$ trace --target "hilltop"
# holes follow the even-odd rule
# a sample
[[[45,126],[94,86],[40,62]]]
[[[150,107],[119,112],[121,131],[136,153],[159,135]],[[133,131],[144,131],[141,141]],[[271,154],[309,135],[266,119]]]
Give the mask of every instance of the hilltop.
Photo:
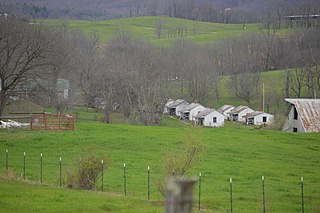
[[[199,44],[206,44],[224,38],[236,36],[249,32],[260,32],[260,24],[245,24],[245,31],[242,24],[225,24],[204,22],[175,18],[152,16],[147,16],[145,17],[141,17],[117,19],[101,21],[55,20],[46,19],[40,20],[35,20],[38,22],[40,21],[50,25],[55,25],[64,24],[74,29],[79,29],[83,31],[88,35],[92,34],[95,31],[100,38],[101,42],[105,42],[115,37],[121,33],[126,33],[134,37],[149,41],[153,44],[164,46],[168,45],[173,41],[179,39],[186,39]],[[161,27],[161,34],[159,37],[157,32]]]

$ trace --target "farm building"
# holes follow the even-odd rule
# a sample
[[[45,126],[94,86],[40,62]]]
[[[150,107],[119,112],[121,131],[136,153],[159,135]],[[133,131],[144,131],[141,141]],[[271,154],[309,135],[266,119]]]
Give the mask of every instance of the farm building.
[[[169,107],[173,102],[174,104],[174,100],[173,99],[169,99],[168,101],[167,99],[166,105],[165,103],[163,114],[169,114]]]
[[[167,101],[168,105],[167,103],[164,110],[166,113],[166,114],[179,116],[178,112],[184,107],[188,105],[189,105],[189,103],[183,99],[179,99],[175,101],[171,101],[168,103]]]
[[[232,110],[228,113],[226,114],[229,114],[231,122],[232,121],[236,121],[245,122],[245,120],[243,116],[247,115],[246,114],[254,112],[254,110],[253,110],[247,106],[243,106],[241,105],[237,107]]]
[[[179,118],[183,120],[189,119],[190,120],[194,120],[194,116],[200,112],[205,109],[205,107],[199,104],[195,103],[191,103],[191,104],[185,106],[181,109],[179,110],[178,115],[179,113]]]
[[[198,125],[202,125],[206,127],[223,127],[224,125],[224,115],[216,110],[215,109],[211,109],[207,108],[205,109],[194,116],[194,123]]]
[[[288,117],[288,119],[283,127],[282,131],[295,132],[320,132],[320,99],[285,99],[285,101],[291,104],[291,108]]]
[[[251,113],[247,113],[244,117],[243,115],[246,124],[249,125],[264,125],[271,124],[273,121],[274,116],[270,114],[263,112],[259,111],[255,111]]]
[[[225,116],[225,119],[230,120],[230,114],[227,114],[236,107],[233,106],[231,105],[225,105],[223,106],[217,110]]]

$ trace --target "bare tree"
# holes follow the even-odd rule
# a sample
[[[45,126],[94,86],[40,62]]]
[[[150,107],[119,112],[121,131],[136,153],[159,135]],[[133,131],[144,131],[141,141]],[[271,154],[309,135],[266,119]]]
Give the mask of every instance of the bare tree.
[[[157,20],[155,24],[155,33],[158,39],[160,39],[163,31],[165,28],[165,21],[163,20]]]
[[[99,39],[96,33],[93,33],[91,37],[89,38],[82,33],[78,33],[76,37],[76,44],[79,54],[78,58],[79,68],[79,85],[83,93],[83,98],[84,96],[86,107],[95,107],[95,101],[99,96],[99,90],[97,90],[100,81],[98,73],[99,73],[102,65],[102,56],[101,52],[103,52],[104,46],[99,47]]]
[[[30,25],[15,18],[5,18],[1,16],[0,19],[0,89],[0,115],[1,117],[5,105],[9,103],[9,97],[15,95],[16,90],[18,89],[18,85],[33,75],[36,75],[35,71],[39,68],[45,65],[48,65],[48,53],[51,52],[52,46],[56,39],[54,35],[43,27],[41,24],[37,25]]]

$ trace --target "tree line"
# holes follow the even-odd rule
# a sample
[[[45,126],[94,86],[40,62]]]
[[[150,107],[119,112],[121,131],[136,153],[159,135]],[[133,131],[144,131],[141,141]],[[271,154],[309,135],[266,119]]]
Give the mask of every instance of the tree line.
[[[40,24],[30,24],[16,18],[0,18],[0,117],[4,107],[16,98],[27,98],[42,104],[55,107],[57,111],[61,112],[81,97],[83,106],[90,107],[96,107],[98,102],[102,103],[105,122],[112,122],[112,112],[117,111],[122,113],[134,124],[155,125],[159,123],[163,105],[168,98],[179,98],[183,97],[191,101],[206,104],[214,95],[215,101],[221,98],[220,83],[222,78],[228,78],[228,87],[235,97],[242,99],[250,105],[252,101],[257,99],[261,86],[261,72],[280,69],[286,69],[285,91],[281,94],[275,89],[267,94],[267,104],[279,105],[282,96],[291,96],[302,97],[302,90],[307,89],[307,97],[316,97],[320,92],[320,76],[319,72],[320,50],[319,29],[313,28],[298,30],[285,35],[269,31],[257,33],[247,33],[240,37],[228,38],[203,47],[182,39],[173,42],[169,48],[156,47],[147,42],[132,38],[128,32],[119,31],[117,36],[106,44],[100,42],[96,32],[88,36],[77,30],[72,30],[65,25],[57,27],[47,26]],[[64,99],[57,93],[58,79],[69,79],[72,89],[71,99]]]

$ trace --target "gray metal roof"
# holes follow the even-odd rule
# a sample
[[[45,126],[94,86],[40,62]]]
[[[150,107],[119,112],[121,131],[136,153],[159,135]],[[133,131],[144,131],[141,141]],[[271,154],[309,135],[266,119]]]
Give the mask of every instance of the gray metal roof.
[[[193,117],[196,118],[203,118],[209,114],[217,110],[214,109],[207,108],[203,110]]]
[[[168,106],[166,107],[171,108],[175,108],[179,105],[185,102],[186,104],[187,102],[183,99],[178,99],[172,103],[168,104]]]
[[[240,113],[242,111],[249,108],[248,106],[243,106],[241,105],[237,107],[230,111],[228,114]]]
[[[232,108],[234,109],[235,107],[232,105],[225,105],[221,107],[218,109],[218,111],[223,113],[224,112]]]
[[[184,112],[189,112],[196,107],[201,106],[201,105],[196,103],[192,103],[190,104],[185,106],[179,111]]]
[[[271,114],[259,111],[255,111],[251,113],[248,113],[244,116],[243,117],[247,118],[251,118],[255,117],[259,115],[266,114],[264,115],[273,116]]]
[[[301,121],[303,126],[304,126],[305,132],[320,132],[320,99],[286,99],[284,100],[295,106],[296,110],[297,110],[298,116]]]

